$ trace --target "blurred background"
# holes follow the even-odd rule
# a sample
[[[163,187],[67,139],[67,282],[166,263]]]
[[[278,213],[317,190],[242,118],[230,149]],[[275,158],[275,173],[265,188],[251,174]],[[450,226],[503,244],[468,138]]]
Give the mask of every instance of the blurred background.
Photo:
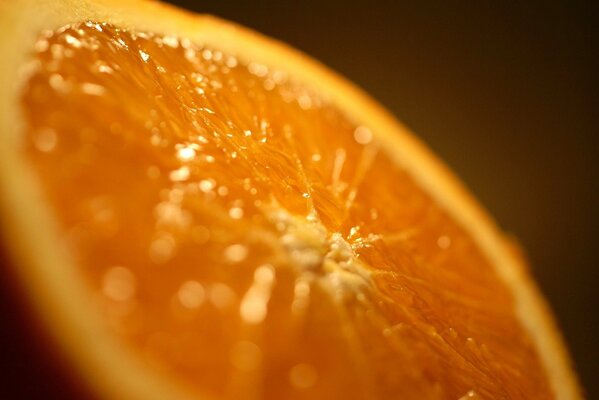
[[[597,67],[591,35],[594,21],[590,1],[425,1],[356,2],[323,0],[315,3],[274,1],[231,2],[225,1],[170,1],[195,11],[214,14],[250,27],[297,47],[352,80],[384,104],[453,168],[505,230],[514,234],[526,249],[534,274],[558,317],[589,398],[599,398],[598,374],[599,340],[596,336],[599,319],[599,281],[597,197],[598,170]]]

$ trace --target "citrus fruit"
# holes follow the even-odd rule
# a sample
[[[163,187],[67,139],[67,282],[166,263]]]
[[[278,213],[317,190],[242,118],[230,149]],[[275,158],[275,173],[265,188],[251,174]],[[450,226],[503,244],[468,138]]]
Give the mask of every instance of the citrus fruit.
[[[449,171],[405,128],[362,92],[306,56],[244,28],[207,16],[192,15],[165,5],[135,1],[26,1],[0,4],[1,99],[0,190],[3,240],[19,295],[71,377],[94,397],[122,399],[391,399],[575,399],[581,395],[555,324],[516,250]]]

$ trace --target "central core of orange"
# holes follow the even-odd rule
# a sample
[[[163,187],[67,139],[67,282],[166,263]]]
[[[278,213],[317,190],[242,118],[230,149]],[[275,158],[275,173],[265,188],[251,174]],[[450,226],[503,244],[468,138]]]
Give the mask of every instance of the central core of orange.
[[[96,301],[107,330],[150,367],[201,392],[232,398],[422,398],[548,398],[550,393],[533,346],[514,315],[512,298],[474,241],[387,153],[370,127],[344,113],[326,98],[326,88],[310,87],[281,70],[179,37],[122,29],[106,24],[91,22],[43,33],[35,45],[22,98],[22,111],[26,122],[25,149],[64,234],[64,239]]]

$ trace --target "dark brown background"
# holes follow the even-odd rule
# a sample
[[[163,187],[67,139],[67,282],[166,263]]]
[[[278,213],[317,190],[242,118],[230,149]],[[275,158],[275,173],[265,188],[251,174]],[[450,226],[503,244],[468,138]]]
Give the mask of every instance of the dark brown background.
[[[421,1],[378,2],[324,1],[317,2],[253,1],[248,2],[208,1],[172,1],[193,10],[210,13],[232,20],[289,43],[318,59],[360,85],[389,108],[394,114],[423,139],[456,171],[504,229],[515,234],[526,249],[541,287],[558,316],[589,397],[599,399],[598,372],[598,295],[594,286],[598,284],[597,229],[597,115],[596,68],[591,32],[593,17],[590,1]]]

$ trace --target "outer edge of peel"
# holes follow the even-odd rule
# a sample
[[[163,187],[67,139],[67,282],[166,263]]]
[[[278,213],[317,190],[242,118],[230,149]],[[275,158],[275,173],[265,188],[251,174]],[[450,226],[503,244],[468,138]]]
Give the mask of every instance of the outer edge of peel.
[[[75,364],[87,372],[88,381],[105,397],[148,398],[187,398],[190,394],[183,388],[154,379],[148,384],[151,374],[145,369],[135,365],[135,360],[116,344],[108,340],[101,345],[91,342],[93,329],[99,329],[100,323],[84,315],[53,287],[39,275],[51,275],[48,270],[67,270],[73,278],[66,284],[78,296],[85,297],[73,264],[57,241],[55,223],[39,199],[40,195],[33,173],[16,151],[20,129],[17,97],[20,93],[17,76],[19,68],[29,57],[28,47],[40,31],[87,20],[105,21],[121,27],[175,34],[219,49],[243,59],[251,59],[284,70],[310,86],[328,88],[322,95],[352,116],[358,122],[365,122],[373,131],[390,158],[403,166],[473,237],[495,267],[498,274],[512,290],[519,319],[533,340],[550,380],[556,399],[579,399],[583,396],[561,335],[546,303],[528,272],[523,258],[511,249],[509,243],[494,222],[454,175],[425,145],[383,108],[358,88],[300,52],[250,30],[211,16],[193,14],[158,2],[138,0],[22,0],[18,2],[0,2],[0,54],[12,54],[0,64],[0,134],[0,215],[3,222],[2,232],[14,260],[19,260],[19,274],[35,301],[34,307],[42,316],[52,303],[58,311],[46,317],[68,322],[80,330],[75,333],[64,324],[46,324],[55,328],[52,334]],[[137,379],[114,376],[126,366],[140,369]],[[106,354],[122,356],[123,366],[105,365],[110,358]],[[104,382],[98,375],[98,368],[103,369]]]

